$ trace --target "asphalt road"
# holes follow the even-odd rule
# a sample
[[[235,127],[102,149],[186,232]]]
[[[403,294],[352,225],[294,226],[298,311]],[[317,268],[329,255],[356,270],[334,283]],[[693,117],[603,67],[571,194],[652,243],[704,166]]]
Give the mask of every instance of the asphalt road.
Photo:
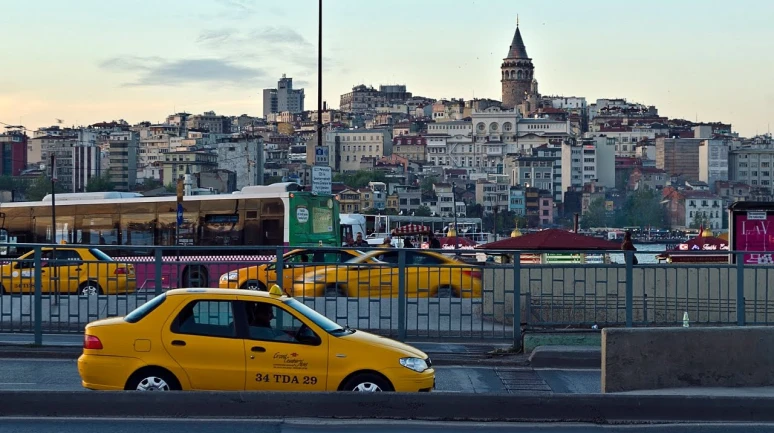
[[[534,371],[522,368],[509,368],[478,366],[436,366],[436,392],[499,393],[598,393],[600,388],[599,370],[546,370]],[[22,359],[0,358],[0,390],[59,391],[78,391],[82,390],[75,360],[59,359]]]
[[[192,433],[220,431],[238,431],[242,433],[330,433],[336,432],[359,433],[424,433],[453,432],[500,433],[504,432],[525,433],[529,432],[546,433],[719,433],[759,433],[772,431],[773,425],[747,424],[668,425],[618,426],[600,426],[584,424],[537,424],[467,423],[393,421],[340,421],[318,420],[150,420],[124,419],[59,419],[30,418],[26,419],[4,419],[0,426],[0,433],[61,433],[101,433],[107,431],[114,433],[139,433],[162,430],[166,433]]]

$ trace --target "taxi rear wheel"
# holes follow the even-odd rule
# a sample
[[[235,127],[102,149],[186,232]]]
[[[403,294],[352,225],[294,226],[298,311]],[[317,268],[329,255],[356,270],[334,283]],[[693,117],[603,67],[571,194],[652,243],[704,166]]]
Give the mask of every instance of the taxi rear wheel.
[[[137,371],[126,383],[125,390],[146,391],[173,391],[180,390],[181,387],[174,375],[163,369],[151,367]]]
[[[450,298],[459,297],[457,291],[451,286],[442,286],[437,289],[436,293],[436,297],[439,298]]]
[[[352,377],[346,382],[342,388],[344,391],[361,392],[389,392],[394,391],[389,381],[378,375],[371,373],[361,373]]]
[[[98,283],[94,281],[86,281],[81,284],[78,289],[78,294],[82,296],[95,296],[104,294],[102,289]]]
[[[347,296],[343,287],[337,284],[330,284],[325,288],[324,297],[342,297]]]
[[[259,281],[255,280],[248,280],[242,285],[241,289],[245,290],[260,291],[267,291],[265,285]]]

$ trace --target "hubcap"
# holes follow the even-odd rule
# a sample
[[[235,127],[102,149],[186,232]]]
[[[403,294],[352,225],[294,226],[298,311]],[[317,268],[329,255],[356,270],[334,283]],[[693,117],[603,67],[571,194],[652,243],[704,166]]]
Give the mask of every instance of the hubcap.
[[[382,392],[381,388],[377,385],[373,383],[369,382],[365,382],[359,384],[355,387],[353,391],[362,392]]]
[[[139,391],[169,391],[170,389],[168,384],[162,379],[158,377],[152,376],[144,379],[138,384],[137,389]]]
[[[81,294],[84,295],[89,296],[93,296],[98,295],[99,291],[98,288],[92,285],[88,285],[83,287]]]

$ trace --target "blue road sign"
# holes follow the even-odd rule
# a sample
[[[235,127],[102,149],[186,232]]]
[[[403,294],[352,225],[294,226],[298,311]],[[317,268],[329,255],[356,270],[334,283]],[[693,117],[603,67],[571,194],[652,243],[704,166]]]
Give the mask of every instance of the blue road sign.
[[[182,204],[178,203],[177,208],[177,223],[178,225],[182,225],[183,221],[183,208]]]

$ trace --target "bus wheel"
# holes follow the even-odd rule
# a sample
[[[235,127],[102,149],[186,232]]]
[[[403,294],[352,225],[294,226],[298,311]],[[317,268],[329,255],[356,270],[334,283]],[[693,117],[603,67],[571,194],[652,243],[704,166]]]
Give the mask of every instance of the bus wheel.
[[[208,287],[208,277],[206,269],[203,266],[197,265],[186,268],[183,274],[183,278],[182,279],[185,287]]]

